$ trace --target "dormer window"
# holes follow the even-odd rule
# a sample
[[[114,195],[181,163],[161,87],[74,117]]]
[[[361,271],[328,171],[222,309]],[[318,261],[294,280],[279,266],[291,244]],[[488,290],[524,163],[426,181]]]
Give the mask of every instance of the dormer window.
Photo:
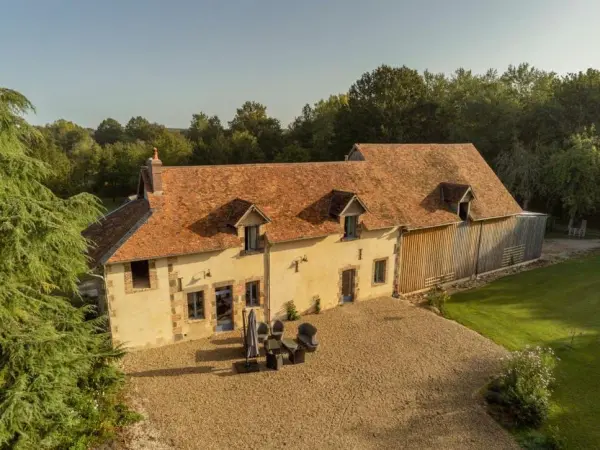
[[[452,183],[441,183],[440,189],[442,202],[463,221],[467,221],[469,219],[470,211],[470,203],[474,198],[474,197],[471,187],[468,185]]]
[[[258,240],[259,232],[259,225],[254,225],[252,226],[246,226],[244,230],[245,238],[245,245],[244,249],[247,251],[254,251],[258,250],[259,246],[259,238]]]
[[[353,239],[358,237],[357,232],[358,216],[346,216],[344,219],[344,239]]]
[[[458,212],[459,216],[462,221],[466,221],[468,219],[469,213],[469,204],[471,204],[467,201],[463,202],[460,202],[459,205]]]
[[[260,235],[265,232],[264,226],[270,222],[270,218],[256,205],[248,201],[237,198],[223,206],[225,213],[225,223],[230,227],[236,230],[238,237],[243,240],[243,247],[242,254],[257,252],[262,251],[262,243],[263,239]]]
[[[356,193],[345,191],[333,190],[331,194],[331,199],[329,209],[329,214],[339,219],[341,224],[343,220],[343,227],[344,233],[343,238],[349,240],[359,238],[359,217],[368,211],[365,205],[360,199]]]

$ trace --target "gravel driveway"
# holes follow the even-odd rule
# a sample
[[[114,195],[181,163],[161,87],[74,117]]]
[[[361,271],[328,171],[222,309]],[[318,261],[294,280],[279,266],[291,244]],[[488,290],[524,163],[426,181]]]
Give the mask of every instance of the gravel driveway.
[[[497,366],[499,358],[506,353],[503,349],[469,329],[401,300],[383,298],[344,306],[302,318],[317,326],[321,345],[317,352],[308,355],[304,365],[285,365],[280,372],[271,371],[242,375],[232,374],[232,362],[241,359],[241,332],[223,333],[214,338],[136,352],[128,355],[124,362],[125,370],[130,374],[132,393],[150,416],[146,425],[155,429],[162,444],[179,449],[295,448],[311,449],[324,448],[362,449],[383,448],[444,448],[503,449],[518,448],[508,433],[503,430],[486,414],[475,394]],[[298,323],[286,323],[286,335],[294,336]],[[155,442],[151,447],[164,447]]]

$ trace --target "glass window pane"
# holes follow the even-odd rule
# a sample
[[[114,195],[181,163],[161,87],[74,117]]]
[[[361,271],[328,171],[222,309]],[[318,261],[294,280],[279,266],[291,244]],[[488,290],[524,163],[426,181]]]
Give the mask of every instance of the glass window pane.
[[[374,278],[374,282],[377,283],[384,283],[385,281],[386,269],[386,261],[384,260],[382,261],[376,261],[375,265]]]
[[[345,219],[345,236],[348,237],[355,237],[356,235],[356,229],[357,217],[355,216],[346,216]]]
[[[258,249],[258,226],[249,226],[245,228],[245,250],[254,250]]]
[[[246,283],[246,306],[250,307],[253,306],[259,306],[259,281],[252,282]]]
[[[203,291],[187,293],[188,313],[188,318],[193,319],[204,319],[204,295]]]

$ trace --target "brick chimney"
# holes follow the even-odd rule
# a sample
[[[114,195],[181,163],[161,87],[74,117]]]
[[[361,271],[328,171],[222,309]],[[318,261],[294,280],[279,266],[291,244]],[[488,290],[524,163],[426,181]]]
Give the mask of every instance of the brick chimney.
[[[155,147],[153,157],[148,160],[148,168],[149,168],[152,181],[153,190],[153,194],[158,195],[162,194],[162,162],[158,156],[158,151]]]

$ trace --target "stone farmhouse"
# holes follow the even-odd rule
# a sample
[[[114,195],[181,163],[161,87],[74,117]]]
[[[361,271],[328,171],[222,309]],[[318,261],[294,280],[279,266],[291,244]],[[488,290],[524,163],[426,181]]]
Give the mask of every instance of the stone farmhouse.
[[[322,309],[382,296],[398,296],[540,258],[546,216],[523,211],[472,144],[355,144],[344,161],[331,162],[163,167],[156,150],[153,157],[141,168],[137,196],[83,232],[93,243],[88,254],[96,276],[83,283],[82,292],[97,292],[101,309],[108,314],[113,340],[131,348],[164,345],[242,327],[242,310],[255,309],[259,320],[269,321],[285,316],[286,304],[292,300],[300,313],[312,312],[318,300]]]

